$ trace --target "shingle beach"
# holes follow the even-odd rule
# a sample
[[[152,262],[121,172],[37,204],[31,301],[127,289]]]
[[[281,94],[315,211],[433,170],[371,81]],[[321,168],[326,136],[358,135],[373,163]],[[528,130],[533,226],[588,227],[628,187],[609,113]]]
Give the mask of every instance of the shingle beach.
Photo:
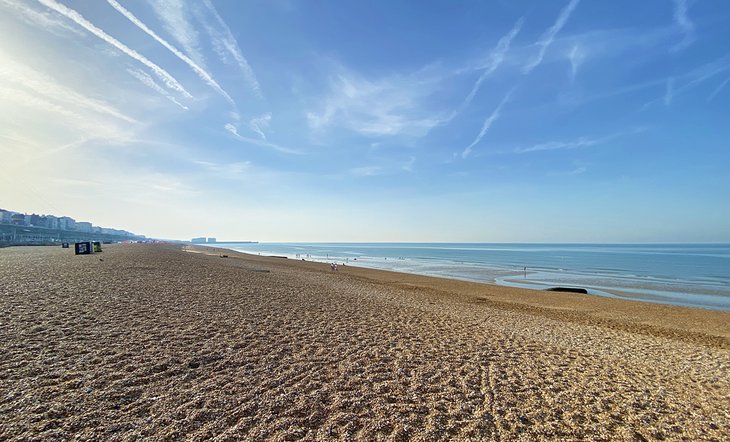
[[[327,264],[248,255],[202,247],[150,244],[106,245],[102,254],[79,256],[59,247],[20,247],[0,249],[0,440],[638,440],[730,440],[730,313],[659,305],[574,294],[535,291],[342,266],[334,273]]]

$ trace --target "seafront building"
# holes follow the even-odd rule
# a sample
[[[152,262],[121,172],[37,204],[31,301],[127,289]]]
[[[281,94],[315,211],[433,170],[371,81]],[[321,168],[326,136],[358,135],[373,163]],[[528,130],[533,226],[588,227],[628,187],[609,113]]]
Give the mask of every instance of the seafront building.
[[[39,244],[61,242],[70,242],[86,240],[113,242],[128,240],[141,240],[146,238],[142,235],[138,235],[124,230],[95,226],[89,222],[76,220],[67,216],[27,214],[4,209],[0,209],[0,245],[25,244]]]
[[[58,228],[62,230],[74,230],[75,228],[75,220],[72,218],[65,216],[58,218]]]
[[[93,225],[89,222],[76,222],[76,230],[82,232],[92,232],[93,230]]]

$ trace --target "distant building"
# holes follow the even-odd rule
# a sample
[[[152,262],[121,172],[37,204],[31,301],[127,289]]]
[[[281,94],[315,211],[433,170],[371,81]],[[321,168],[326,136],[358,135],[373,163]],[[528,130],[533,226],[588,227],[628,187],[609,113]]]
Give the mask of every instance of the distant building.
[[[120,229],[103,228],[98,226],[94,226],[91,222],[77,222],[72,218],[65,216],[43,215],[34,213],[30,214],[20,213],[0,208],[0,223],[6,226],[0,228],[0,245],[5,245],[9,243],[28,244],[49,243],[64,240],[83,238],[91,240],[118,241],[122,239],[132,239],[137,240],[144,239],[144,235],[139,235]],[[28,228],[14,229],[8,227],[9,225]],[[202,242],[206,242],[206,238],[202,238]]]
[[[46,227],[50,229],[57,229],[59,228],[58,223],[58,217],[51,215],[47,215],[46,218],[47,222],[47,226]]]
[[[90,233],[93,231],[93,227],[91,223],[89,222],[76,222],[76,229],[77,231]]]
[[[204,237],[198,237],[196,238],[192,238],[191,242],[194,243],[206,243],[206,238]]]
[[[207,239],[207,243],[216,243],[217,241],[218,240],[214,237],[208,237]]]
[[[19,213],[13,213],[11,216],[11,224],[21,226],[25,226],[29,225],[30,221],[30,216],[27,216],[23,214]]]
[[[65,216],[58,218],[58,221],[59,229],[64,230],[75,230],[75,220],[72,218]]]
[[[30,225],[36,227],[47,227],[47,221],[46,217],[41,215],[35,214],[31,214],[30,217]]]

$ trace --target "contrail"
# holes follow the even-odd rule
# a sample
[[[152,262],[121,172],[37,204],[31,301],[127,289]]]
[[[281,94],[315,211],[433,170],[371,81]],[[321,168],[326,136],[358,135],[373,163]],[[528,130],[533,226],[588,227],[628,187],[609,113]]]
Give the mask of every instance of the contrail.
[[[3,98],[4,102],[19,102],[28,107],[32,107],[38,109],[57,115],[65,116],[76,121],[80,125],[84,125],[89,126],[89,120],[88,116],[83,115],[71,109],[64,103],[59,104],[49,100],[45,97],[41,95],[34,95],[21,89],[0,86],[0,94]]]
[[[268,112],[258,117],[251,119],[249,123],[249,127],[255,132],[260,135],[263,140],[266,140],[266,136],[262,129],[266,128],[269,125],[272,117],[272,113]]]
[[[716,97],[723,89],[729,82],[730,84],[730,78],[728,78],[717,87],[710,96],[709,95],[708,101],[710,101]]]
[[[31,89],[39,95],[52,100],[63,103],[64,107],[77,106],[100,113],[112,116],[130,123],[136,123],[137,121],[121,113],[116,109],[107,103],[94,99],[88,97],[77,92],[58,83],[52,78],[37,71],[27,66],[17,63],[8,58],[3,57],[3,62],[0,66],[0,77],[7,81],[20,84],[26,88]]]
[[[199,2],[187,0],[148,0],[147,2],[160,20],[163,27],[177,43],[182,51],[202,67],[206,69],[204,58],[201,52],[199,40],[198,31],[193,24],[188,15],[189,4],[194,4]],[[199,9],[195,5],[192,9]]]
[[[37,0],[38,2],[70,19],[85,29],[132,58],[143,64],[149,68],[170,88],[179,92],[188,98],[193,98],[191,94],[171,75],[166,71],[142,55],[122,43],[99,28],[94,25],[77,12],[53,0]]]
[[[482,82],[498,68],[502,63],[510,47],[511,42],[520,31],[524,23],[524,17],[521,17],[515,24],[508,34],[505,35],[499,40],[497,45],[490,55],[489,64],[484,70],[474,85],[471,91],[461,106],[462,109],[469,105],[480,88]]]
[[[685,48],[690,45],[693,39],[693,34],[695,27],[694,23],[689,18],[687,13],[688,9],[687,0],[675,0],[674,21],[684,34],[684,39],[671,50],[675,52]]]
[[[128,73],[136,78],[142,83],[146,86],[164,96],[174,103],[180,107],[185,110],[189,110],[189,108],[178,101],[163,88],[158,85],[151,76],[150,76],[145,72],[141,70],[133,69],[127,69]]]
[[[574,149],[602,144],[620,137],[641,133],[646,131],[646,127],[637,127],[632,129],[613,133],[599,138],[594,138],[583,136],[571,141],[552,141],[541,143],[525,148],[516,148],[513,152],[518,154],[553,150]]]
[[[140,20],[132,13],[115,0],[106,0],[112,7],[123,15],[130,21],[150,36],[184,62],[205,82],[225,98],[230,103],[235,106],[234,102],[227,92],[212,78],[212,76],[186,55],[162,38]]]
[[[301,155],[302,153],[300,151],[281,146],[280,145],[263,140],[254,138],[245,137],[240,134],[235,126],[231,123],[227,123],[224,127],[227,131],[231,133],[235,138],[241,141],[253,144],[260,146],[271,148],[284,153]]]
[[[50,13],[33,9],[27,6],[27,2],[20,0],[0,0],[0,4],[12,9],[25,21],[33,25],[39,25],[48,31],[55,33],[59,31],[68,31],[80,36],[86,36],[86,33],[76,27],[66,23],[66,20],[54,17]]]
[[[546,51],[553,41],[558,32],[563,28],[573,11],[577,6],[580,0],[571,0],[563,9],[555,23],[545,31],[536,44],[541,47],[540,48],[538,55],[529,63],[524,67],[523,72],[528,73],[542,62]]]
[[[261,93],[260,86],[251,67],[241,52],[236,41],[229,28],[220,16],[210,0],[203,0],[204,4],[214,17],[225,34],[218,44],[224,47],[234,58],[243,72],[250,86],[257,96],[262,97]],[[213,30],[210,28],[209,32]]]
[[[687,14],[688,9],[687,0],[675,0],[675,4],[674,19],[677,24],[684,32],[688,33],[694,30],[694,24],[689,18]]]
[[[464,158],[468,157],[472,151],[472,148],[481,141],[488,131],[493,123],[498,119],[501,113],[502,108],[509,100],[514,90],[514,88],[505,95],[505,96],[494,111],[486,119],[479,134],[471,144],[465,148],[461,155],[463,159]]]

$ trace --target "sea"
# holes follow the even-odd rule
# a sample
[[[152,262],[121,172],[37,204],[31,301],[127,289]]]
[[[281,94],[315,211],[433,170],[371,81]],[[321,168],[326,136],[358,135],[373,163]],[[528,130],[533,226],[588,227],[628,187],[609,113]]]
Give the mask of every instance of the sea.
[[[588,289],[589,294],[649,302],[730,311],[730,244],[584,244],[420,243],[217,243],[216,246],[253,254],[272,256],[282,256],[292,259],[332,263],[488,283],[522,288],[541,289],[552,287],[575,287]]]

